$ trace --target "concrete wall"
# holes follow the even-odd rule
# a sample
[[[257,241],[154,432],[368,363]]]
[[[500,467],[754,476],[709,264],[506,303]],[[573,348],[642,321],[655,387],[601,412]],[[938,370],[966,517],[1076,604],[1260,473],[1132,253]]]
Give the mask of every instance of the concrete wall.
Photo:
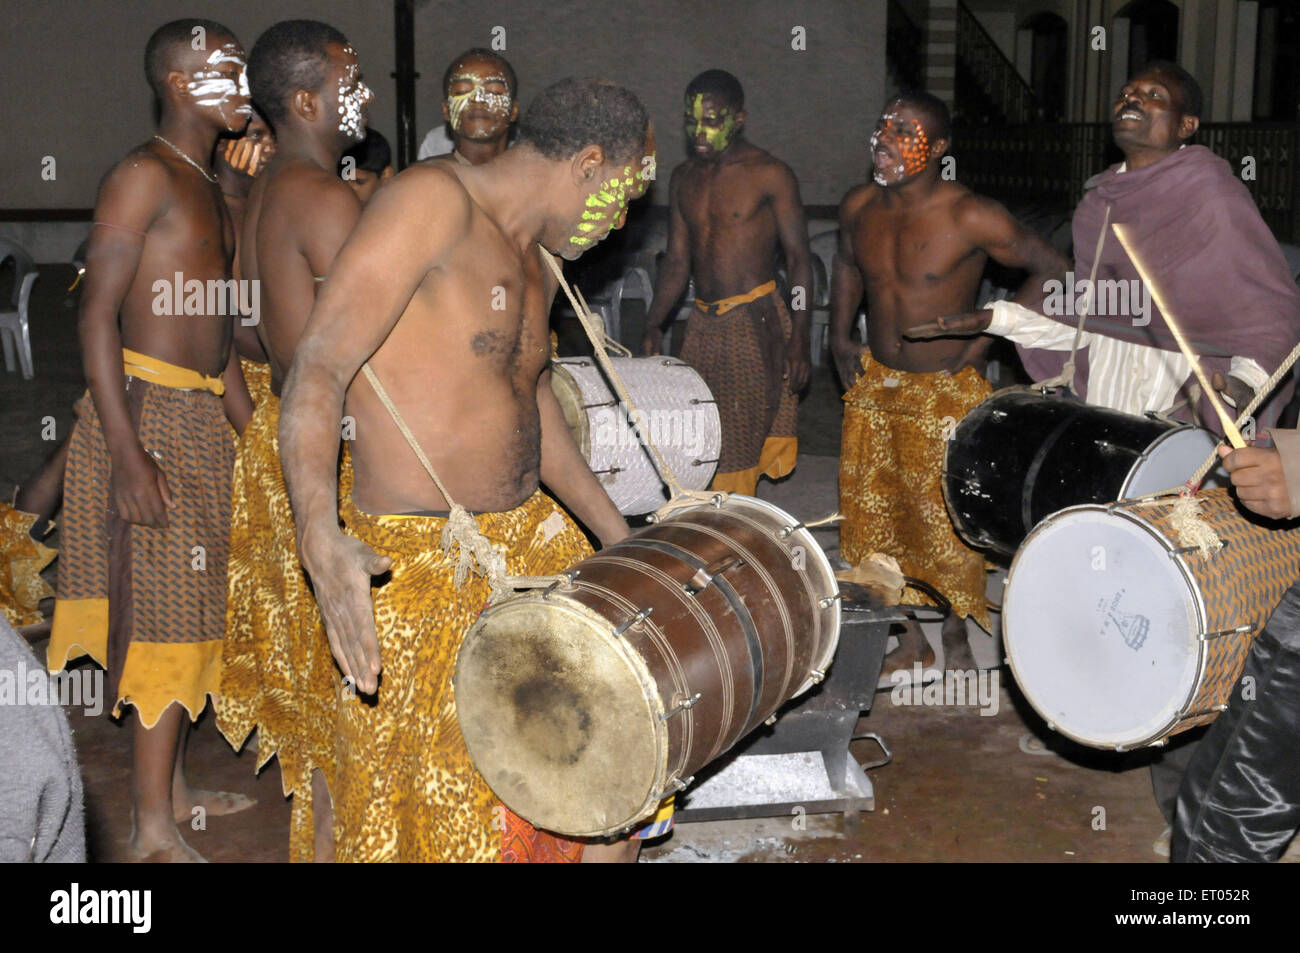
[[[492,45],[494,27],[504,27],[505,51],[520,76],[525,105],[542,87],[567,75],[601,75],[624,83],[643,95],[659,131],[660,165],[666,170],[684,158],[680,97],[689,78],[714,65],[734,71],[746,86],[751,138],[791,164],[801,180],[806,204],[831,204],[864,175],[866,142],[884,98],[884,0],[717,0],[663,0],[643,5],[596,0],[479,2],[421,0],[416,7],[417,125],[420,137],[439,119],[440,79],[449,58],[470,45]],[[305,16],[331,22],[350,37],[377,97],[371,108],[372,122],[391,139],[395,131],[394,52],[391,2],[327,0],[223,0],[219,3],[179,5],[172,0],[5,0],[5,53],[0,59],[0,124],[8,140],[0,156],[0,210],[92,207],[100,177],[123,152],[152,134],[151,101],[142,66],[144,44],[154,28],[183,12],[205,13],[231,27],[247,47],[275,20]],[[793,27],[806,30],[806,51],[791,49]],[[49,155],[56,161],[54,181],[42,180],[42,160]],[[666,201],[661,188],[653,201]]]

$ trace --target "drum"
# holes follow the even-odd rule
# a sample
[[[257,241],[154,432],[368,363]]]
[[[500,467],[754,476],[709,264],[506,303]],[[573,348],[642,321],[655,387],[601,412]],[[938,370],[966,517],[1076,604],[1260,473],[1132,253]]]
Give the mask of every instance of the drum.
[[[1032,388],[1014,387],[999,391],[970,411],[957,426],[947,446],[943,490],[952,522],[959,535],[971,546],[1011,556],[1032,528],[1046,515],[1076,504],[1105,503],[1169,489],[1182,484],[1211,453],[1217,440],[1209,431],[1154,416],[1134,416]],[[1209,480],[1207,486],[1226,485],[1226,481]]]
[[[1026,698],[1053,729],[1085,745],[1118,750],[1159,743],[1171,735],[1214,719],[1227,704],[1252,642],[1287,589],[1300,575],[1300,531],[1241,512],[1224,488],[1199,493],[1201,516],[1226,545],[1207,561],[1196,548],[1184,547],[1169,524],[1173,498],[1071,507],[1045,519],[1028,536],[1011,565],[1005,588],[1003,634],[1009,665]]]
[[[818,683],[834,657],[840,622],[839,591],[830,564],[812,534],[784,511],[752,497],[735,496],[675,511],[657,523],[575,565],[568,583],[515,596],[486,609],[469,631],[459,652],[454,685],[457,713],[469,753],[496,795],[513,811],[539,827],[569,836],[603,836],[623,831],[653,811],[662,798],[686,787],[697,770],[726,752],[791,698]]]
[[[715,471],[721,445],[721,426],[716,404],[702,378],[690,366],[673,357],[611,359],[642,419],[630,420],[594,358],[559,358],[552,361],[552,386],[577,445],[621,513],[631,515],[653,512],[666,502],[669,494],[650,456],[637,435],[636,424],[650,437],[687,490],[706,489]]]

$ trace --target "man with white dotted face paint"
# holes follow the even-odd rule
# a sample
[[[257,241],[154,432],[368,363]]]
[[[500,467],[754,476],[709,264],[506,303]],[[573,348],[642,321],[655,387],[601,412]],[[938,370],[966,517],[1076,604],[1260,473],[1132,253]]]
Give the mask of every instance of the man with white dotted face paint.
[[[515,74],[509,63],[499,54],[483,48],[474,48],[463,53],[452,62],[444,74],[442,111],[446,126],[433,129],[422,142],[418,155],[419,159],[450,155],[451,159],[462,164],[478,165],[486,162],[505,151],[510,143],[514,124],[518,118],[517,85]]]
[[[337,29],[318,21],[294,20],[275,24],[258,39],[249,57],[250,81],[257,104],[276,131],[276,153],[249,191],[240,244],[241,274],[258,284],[260,311],[256,329],[271,367],[271,394],[260,402],[237,450],[231,535],[234,546],[227,606],[228,634],[217,726],[238,746],[255,726],[267,758],[275,745],[297,818],[291,837],[291,856],[299,861],[332,857],[330,791],[334,780],[331,726],[324,723],[319,700],[336,694],[333,660],[293,548],[281,530],[292,519],[275,437],[279,419],[279,390],[321,283],[362,211],[358,198],[337,171],[343,153],[364,136],[367,106],[372,99],[354,49]],[[291,705],[263,703],[267,698],[291,699]]]

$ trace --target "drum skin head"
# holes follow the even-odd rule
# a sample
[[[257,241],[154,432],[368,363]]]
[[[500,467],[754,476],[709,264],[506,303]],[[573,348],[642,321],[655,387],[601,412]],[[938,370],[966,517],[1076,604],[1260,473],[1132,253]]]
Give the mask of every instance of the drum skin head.
[[[1171,557],[1167,543],[1142,521],[1123,511],[1092,505],[1068,508],[1044,521],[1026,538],[1009,572],[1004,602],[1004,642],[1015,679],[1028,700],[1053,729],[1093,747],[1126,749],[1156,741],[1195,692],[1203,647],[1198,638],[1203,626],[1198,596],[1180,561]]]
[[[555,593],[545,599],[534,593],[486,610],[467,635],[459,653],[454,686],[458,718],[471,758],[494,792],[513,811],[538,828],[569,836],[601,836],[621,831],[653,809],[666,785],[667,748],[657,689],[643,663],[613,633],[608,621]]]

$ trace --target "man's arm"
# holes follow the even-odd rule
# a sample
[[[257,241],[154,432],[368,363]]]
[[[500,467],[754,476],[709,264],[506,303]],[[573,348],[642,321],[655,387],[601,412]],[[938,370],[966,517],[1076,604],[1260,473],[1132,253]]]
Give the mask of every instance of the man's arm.
[[[171,499],[162,470],[141,445],[127,408],[119,316],[140,264],[148,232],[165,211],[170,185],[169,173],[160,161],[139,153],[118,165],[105,179],[97,199],[93,226],[87,249],[85,283],[80,302],[78,328],[84,371],[111,459],[110,499],[115,512],[128,522],[165,528]]]
[[[1249,447],[1232,450],[1223,445],[1219,445],[1218,452],[1229,475],[1238,500],[1250,510],[1271,519],[1288,519],[1300,515],[1300,432],[1293,430],[1272,430],[1270,434],[1274,443],[1273,448]]]
[[[786,373],[789,391],[796,394],[806,386],[810,375],[810,321],[809,306],[813,291],[813,275],[806,219],[797,180],[792,171],[782,163],[778,163],[772,180],[771,197],[779,238],[785,258],[795,304],[803,304],[798,308],[792,307],[792,329],[786,359]]]
[[[1019,222],[997,201],[973,194],[965,197],[956,213],[957,226],[974,247],[982,249],[995,261],[1007,267],[1027,270],[1029,275],[1012,301],[1032,310],[1043,301],[1046,283],[1051,279],[1061,280],[1070,266],[1069,261],[1036,233]],[[986,309],[981,311],[939,317],[936,321],[916,326],[905,332],[904,336],[911,339],[978,334],[988,329],[994,313]]]
[[[643,341],[643,353],[648,356],[662,351],[663,336],[690,277],[690,254],[688,229],[680,208],[680,184],[683,166],[678,166],[671,175],[669,189],[669,218],[666,251],[658,266],[652,304],[646,319],[646,329]]]
[[[238,352],[232,341],[226,368],[223,372],[222,379],[225,386],[225,392],[223,396],[223,406],[227,417],[238,435],[242,435],[248,424],[254,410],[252,400],[242,373]],[[240,317],[236,316],[233,320],[238,322]]]
[[[858,212],[870,186],[859,186],[849,192],[842,200],[839,211],[838,243],[832,266],[830,297],[830,344],[833,360],[842,385],[846,391],[854,386],[861,372],[861,358],[866,344],[854,344],[851,339],[851,327],[862,300],[864,289],[861,273],[854,253],[852,240]]]
[[[551,370],[548,366],[539,377],[537,398],[541,427],[541,479],[556,497],[589,529],[597,536],[603,546],[609,546],[630,535],[627,524],[590,468],[573,439],[551,385]]]
[[[331,647],[345,675],[353,678],[359,691],[371,694],[377,687],[380,662],[370,591],[370,577],[385,571],[392,562],[338,529],[336,465],[345,392],[356,374],[387,337],[426,274],[466,234],[471,216],[467,195],[452,185],[450,174],[431,166],[409,170],[378,192],[336,258],[301,337],[283,388],[280,432],[282,463],[293,509],[300,556],[314,586]]]

